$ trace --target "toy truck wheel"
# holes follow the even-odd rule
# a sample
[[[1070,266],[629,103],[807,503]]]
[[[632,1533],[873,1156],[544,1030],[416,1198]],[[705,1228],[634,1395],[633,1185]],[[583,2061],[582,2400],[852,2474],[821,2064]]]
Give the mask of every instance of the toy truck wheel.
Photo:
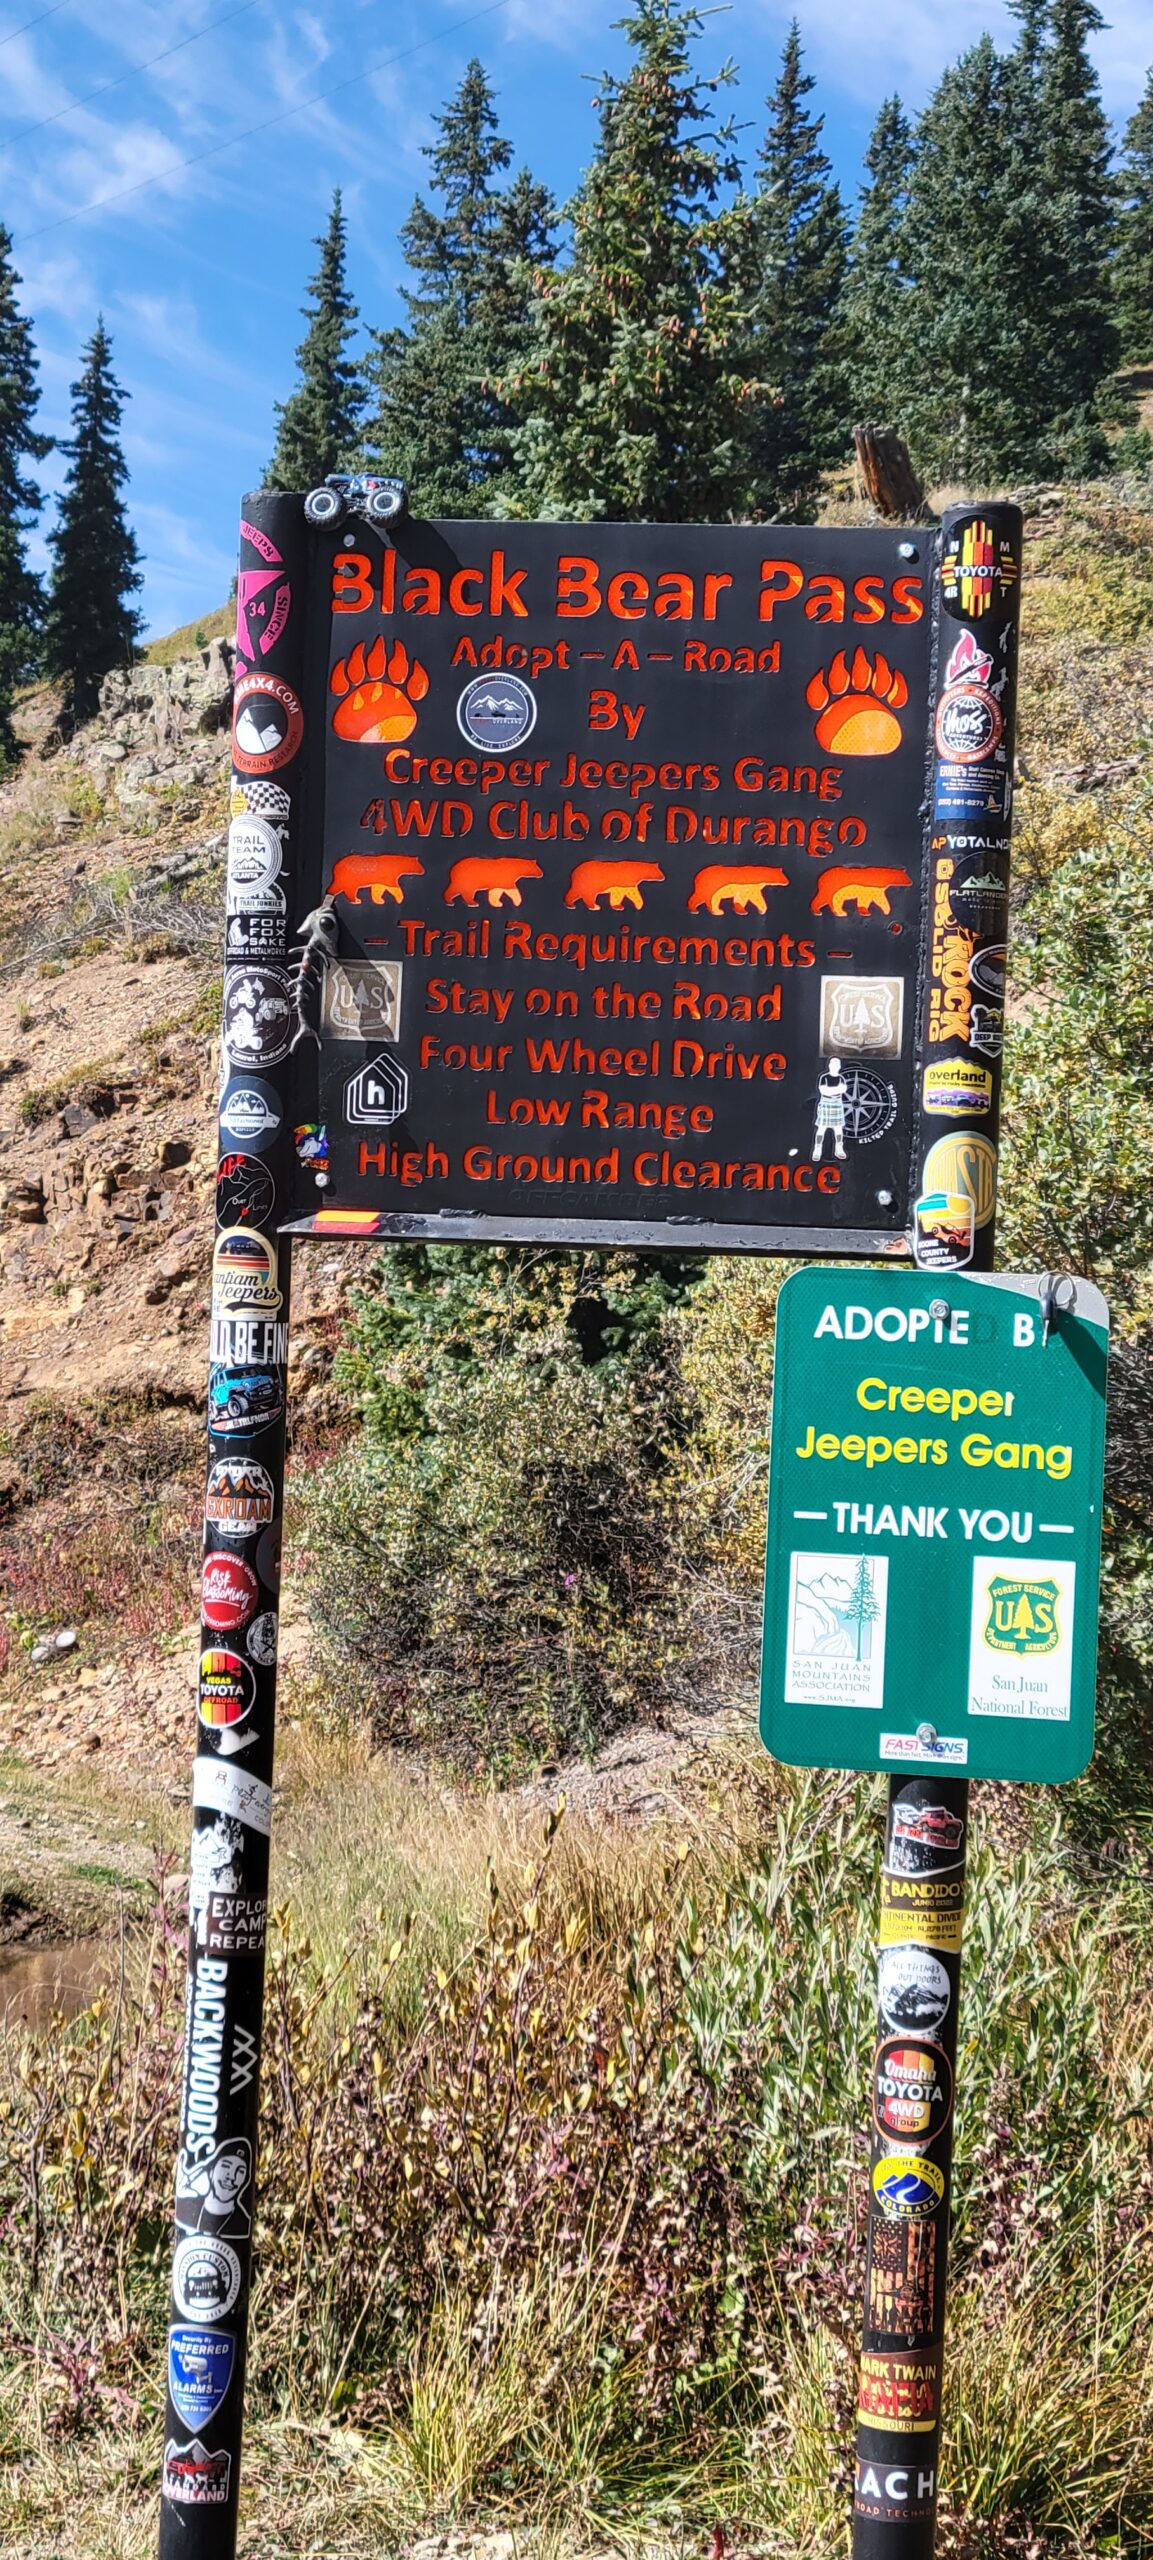
[[[369,521],[378,524],[387,524],[396,520],[404,510],[407,496],[402,482],[376,487],[367,493],[364,506],[364,512]]]
[[[317,526],[332,525],[342,513],[344,501],[337,490],[322,485],[310,491],[305,497],[304,512],[307,522]]]

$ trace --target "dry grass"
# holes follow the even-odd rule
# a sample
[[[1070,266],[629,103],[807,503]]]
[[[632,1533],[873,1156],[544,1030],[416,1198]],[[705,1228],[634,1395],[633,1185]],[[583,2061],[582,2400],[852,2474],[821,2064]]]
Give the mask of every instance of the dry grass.
[[[343,1741],[291,1729],[276,1827],[277,1889],[299,1899],[274,1969],[265,2088],[265,2174],[242,2550],[245,2560],[366,2560],[430,2534],[512,2530],[516,2551],[564,2560],[608,2546],[697,2560],[716,2520],[765,2560],[831,2560],[843,2553],[862,2225],[859,2124],[869,2024],[876,1789],[760,1769],[723,1753],[676,1825],[637,1836],[563,1824],[541,1873],[542,1812],[529,1801],[459,1796]],[[1036,2560],[1153,2548],[1152,2189],[1145,2133],[1153,2084],[1153,2000],[1142,1987],[1151,1933],[1141,1887],[1084,1875],[1055,1837],[1014,1859],[978,1859],[965,2012],[944,2560]],[[46,2178],[64,2149],[38,2288],[25,2284],[14,2225],[0,2276],[0,2550],[24,2560],[137,2560],[153,2537],[165,2230],[149,2220],[153,2180],[166,2182],[179,1998],[179,1956],[170,1952],[170,2050],[130,1980],[121,2065],[111,2068],[111,2008],[35,2049]],[[670,2261],[656,2198],[699,2139],[693,2088],[708,2085],[716,2125],[691,2176],[690,2248],[668,2300],[692,2336],[706,2170],[728,2181],[732,2304],[670,2394],[637,2320]],[[594,2169],[568,2247],[558,2248],[544,2189],[502,2221],[502,2182],[553,2140]],[[378,2323],[381,2246],[426,2210],[443,2246],[438,2278],[406,2292],[421,2255],[396,2259],[398,2327]],[[573,2112],[581,2020],[593,2018],[629,2111]],[[447,2166],[457,2120],[471,2156],[503,2162],[480,2222],[458,2223]],[[313,2190],[334,2208],[356,2148],[372,2246],[308,2202],[294,2125],[307,2122]],[[633,2042],[647,2013],[671,2071],[667,2144]],[[482,2018],[495,2113],[453,2078]],[[0,2089],[0,2213],[12,2191],[18,2076]],[[128,2119],[138,2127],[127,2209],[145,2217],[131,2241],[118,2198]],[[93,2163],[72,2207],[67,2144],[79,2123]],[[419,2052],[418,2088],[437,2119],[424,2133],[404,2094]],[[520,2001],[542,2011],[535,2043],[514,2026]],[[511,2103],[516,2146],[491,2150]],[[380,2201],[406,2146],[412,2174]],[[650,1986],[634,2015],[630,1968]]]
[[[189,656],[218,637],[231,639],[235,628],[236,608],[232,601],[212,610],[167,634],[151,640],[142,653],[145,661],[154,665],[169,666]]]

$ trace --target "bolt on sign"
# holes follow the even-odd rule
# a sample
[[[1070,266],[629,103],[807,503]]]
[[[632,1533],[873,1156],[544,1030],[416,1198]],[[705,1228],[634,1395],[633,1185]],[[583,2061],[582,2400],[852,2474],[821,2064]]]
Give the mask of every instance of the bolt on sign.
[[[293,1126],[305,1132],[291,1226],[329,1232],[692,1244],[779,1251],[924,1252],[932,1262],[969,1259],[994,1167],[1000,1006],[988,946],[1003,960],[1014,625],[998,589],[992,635],[952,620],[938,649],[947,534],[869,529],[439,523],[400,520],[387,533],[357,519],[311,536],[302,610],[302,699],[257,666],[240,688],[234,859],[239,924],[275,932],[277,831],[260,791],[305,736],[296,915],[314,917],[290,1074]],[[295,1034],[268,1011],[270,969],[237,968],[243,1034],[255,1000],[262,1036],[241,1063],[273,1066]]]
[[[1059,1782],[1076,1776],[1092,1757],[1108,1327],[1106,1301],[1089,1282],[1063,1283],[1063,1306],[1046,1330],[1039,1277],[808,1269],[787,1278],[777,1307],[762,1690],[762,1736],[774,1756],[800,1765],[895,1772],[930,1766],[973,1777]]]

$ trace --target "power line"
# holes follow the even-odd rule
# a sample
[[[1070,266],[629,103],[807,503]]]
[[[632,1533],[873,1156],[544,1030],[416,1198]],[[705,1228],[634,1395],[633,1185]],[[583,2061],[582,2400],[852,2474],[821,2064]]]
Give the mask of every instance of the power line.
[[[415,44],[364,66],[346,79],[296,101],[284,109],[126,187],[112,192],[15,238],[12,246],[23,246],[97,210],[120,203],[160,181],[203,162],[282,123],[309,106],[323,102],[354,86],[361,86],[370,75],[409,58],[506,7],[506,0],[486,0],[486,4]],[[56,6],[64,6],[64,0],[56,0]]]
[[[257,5],[257,0],[241,0],[241,5],[224,13],[204,26],[113,78],[99,84],[53,113],[23,127],[5,139],[0,148],[6,151],[48,126],[76,112],[88,103],[162,63],[216,29],[231,22]],[[57,0],[57,5],[64,5],[64,0]],[[55,14],[51,9],[46,15]]]
[[[67,0],[53,0],[53,4],[0,39],[0,49],[24,33],[36,27],[46,19],[58,13],[61,8],[67,4]]]

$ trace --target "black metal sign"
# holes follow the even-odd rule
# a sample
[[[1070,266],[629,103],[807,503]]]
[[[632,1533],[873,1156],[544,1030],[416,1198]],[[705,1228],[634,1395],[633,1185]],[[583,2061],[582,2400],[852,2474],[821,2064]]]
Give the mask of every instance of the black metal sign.
[[[257,2168],[258,2081],[270,1840],[292,1248],[288,1232],[681,1245],[797,1253],[912,1254],[927,1270],[989,1266],[995,1208],[1020,519],[1012,507],[950,510],[940,531],[385,523],[396,491],[334,484],[309,499],[263,492],[244,506],[239,571],[186,2024],[162,2480],[161,2560],[228,2560],[235,2549]],[[882,2527],[931,2549],[945,2204],[932,2242],[874,2248],[862,2413],[856,2530],[862,2554]],[[946,2176],[952,2044],[905,2010],[884,2017],[873,2098],[886,2158],[936,2146],[929,2186]],[[931,2219],[899,2182],[875,2200],[897,2228]],[[887,2317],[912,2286],[929,2328]]]
[[[257,671],[238,697],[239,857],[266,918],[276,898],[259,787],[306,740],[300,897],[333,924],[307,996],[320,1050],[299,1063],[298,1115],[309,1160],[298,1215],[345,1231],[656,1241],[665,1226],[683,1241],[765,1249],[890,1251],[910,1229],[925,880],[933,539],[877,530],[402,522],[387,536],[359,521],[309,537],[305,700]],[[256,1066],[273,1064],[287,1035],[258,962],[242,971]]]

